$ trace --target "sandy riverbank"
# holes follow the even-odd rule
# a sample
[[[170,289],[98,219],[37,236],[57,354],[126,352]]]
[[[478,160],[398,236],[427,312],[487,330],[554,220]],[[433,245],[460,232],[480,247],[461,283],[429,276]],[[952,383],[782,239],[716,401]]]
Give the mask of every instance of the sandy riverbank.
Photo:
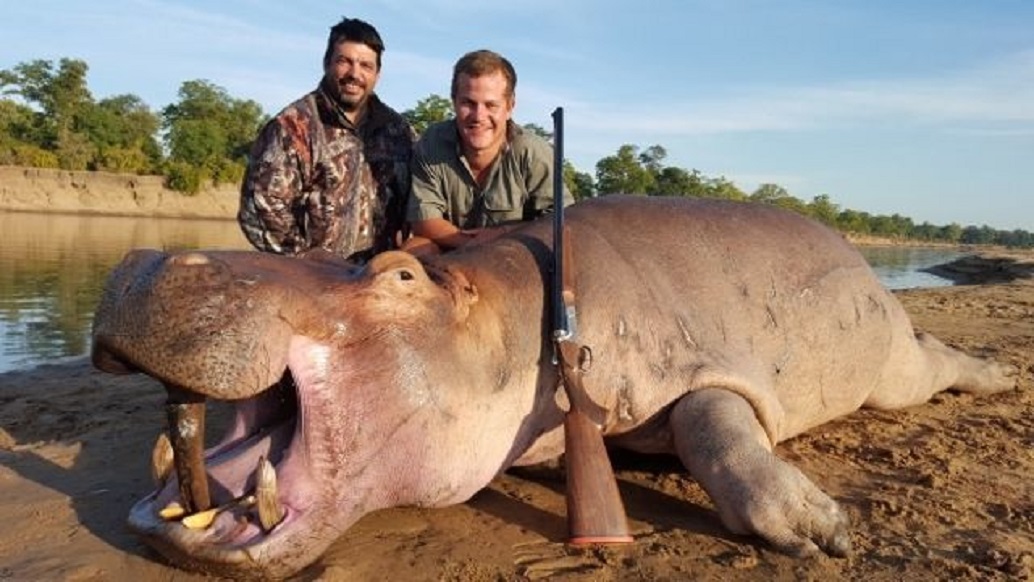
[[[82,213],[110,215],[191,218],[234,219],[237,211],[239,190],[237,185],[222,185],[217,188],[207,188],[195,195],[188,196],[164,187],[162,177],[92,172],[0,166],[0,210],[17,211]]]
[[[620,485],[638,542],[626,548],[584,551],[569,549],[562,542],[565,530],[562,482],[551,468],[506,474],[466,504],[439,510],[397,509],[370,514],[340,539],[323,559],[300,576],[300,580],[373,580],[387,575],[403,580],[516,580],[549,578],[567,580],[853,580],[897,582],[901,580],[1034,580],[1034,304],[1034,280],[1023,280],[898,293],[917,326],[971,353],[1011,362],[1021,369],[1020,390],[984,399],[947,393],[922,406],[899,412],[862,411],[780,445],[776,452],[799,467],[844,506],[852,518],[853,557],[799,561],[773,552],[754,540],[726,534],[702,491],[670,458],[615,457]],[[149,489],[149,449],[162,423],[163,390],[148,378],[101,375],[83,360],[0,376],[0,524],[0,580],[208,580],[171,569],[123,528],[129,505]],[[995,266],[980,275],[971,260],[966,275],[974,280],[996,279],[1002,270]],[[1034,253],[1019,259],[1013,270],[1034,268]]]

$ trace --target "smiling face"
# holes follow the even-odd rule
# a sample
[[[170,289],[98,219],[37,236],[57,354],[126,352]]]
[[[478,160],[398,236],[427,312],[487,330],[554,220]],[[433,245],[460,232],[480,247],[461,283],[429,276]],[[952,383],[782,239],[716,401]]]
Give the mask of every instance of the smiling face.
[[[469,157],[493,159],[506,141],[507,123],[511,118],[514,106],[514,98],[505,77],[500,70],[486,75],[474,76],[462,73],[457,78],[455,94],[453,98],[456,115],[456,121],[464,152]]]
[[[350,112],[360,110],[374,91],[379,75],[378,56],[375,50],[363,43],[348,41],[343,41],[336,45],[324,67],[324,72],[327,83],[334,95]]]

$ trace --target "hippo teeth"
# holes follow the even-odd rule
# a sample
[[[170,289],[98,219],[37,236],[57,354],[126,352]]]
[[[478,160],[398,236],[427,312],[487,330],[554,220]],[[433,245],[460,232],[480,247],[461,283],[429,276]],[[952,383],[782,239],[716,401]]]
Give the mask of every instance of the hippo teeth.
[[[180,496],[187,513],[195,513],[207,510],[211,507],[211,503],[207,475],[204,462],[205,400],[204,396],[167,386],[169,396],[166,406],[173,460],[178,480]]]
[[[158,487],[163,487],[173,468],[174,460],[174,452],[171,443],[167,434],[163,432],[158,437],[153,450],[151,459],[152,463],[151,468],[152,476],[155,483]]]
[[[268,532],[281,522],[284,516],[284,511],[278,499],[278,488],[276,471],[272,464],[263,456],[259,460],[256,472],[256,484],[255,495],[260,522],[264,531]]]

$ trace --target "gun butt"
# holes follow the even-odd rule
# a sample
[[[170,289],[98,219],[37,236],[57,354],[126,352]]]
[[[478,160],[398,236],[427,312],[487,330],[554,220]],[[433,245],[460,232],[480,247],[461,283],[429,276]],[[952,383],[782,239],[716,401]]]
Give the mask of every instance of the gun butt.
[[[566,494],[569,534],[569,543],[574,545],[631,543],[633,539],[629,532],[625,511],[600,430],[585,414],[572,405],[565,417],[565,459],[567,476]]]

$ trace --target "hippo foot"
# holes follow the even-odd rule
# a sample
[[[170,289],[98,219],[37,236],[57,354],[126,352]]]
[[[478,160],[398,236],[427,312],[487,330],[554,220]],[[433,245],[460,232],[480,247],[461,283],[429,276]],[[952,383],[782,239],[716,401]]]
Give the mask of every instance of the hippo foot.
[[[821,551],[835,557],[846,557],[851,549],[848,518],[836,503],[797,469],[766,451],[743,459],[741,465],[729,467],[715,478],[719,483],[712,495],[722,521],[734,533],[759,535],[779,551],[798,557],[813,556]]]
[[[741,397],[725,390],[709,389],[687,395],[673,408],[670,419],[678,453],[689,470],[711,497],[725,526],[734,533],[758,535],[782,552],[796,556],[814,555],[822,551],[832,556],[843,557],[850,553],[849,520],[837,504],[796,468],[776,457],[770,450],[767,438],[750,405]]]
[[[959,391],[982,395],[988,395],[1016,389],[1019,376],[1019,369],[1013,365],[983,358],[973,357],[948,346],[932,335],[918,331],[915,336],[919,344],[924,348],[939,370],[950,369],[956,370],[954,380],[950,382],[951,387]]]

